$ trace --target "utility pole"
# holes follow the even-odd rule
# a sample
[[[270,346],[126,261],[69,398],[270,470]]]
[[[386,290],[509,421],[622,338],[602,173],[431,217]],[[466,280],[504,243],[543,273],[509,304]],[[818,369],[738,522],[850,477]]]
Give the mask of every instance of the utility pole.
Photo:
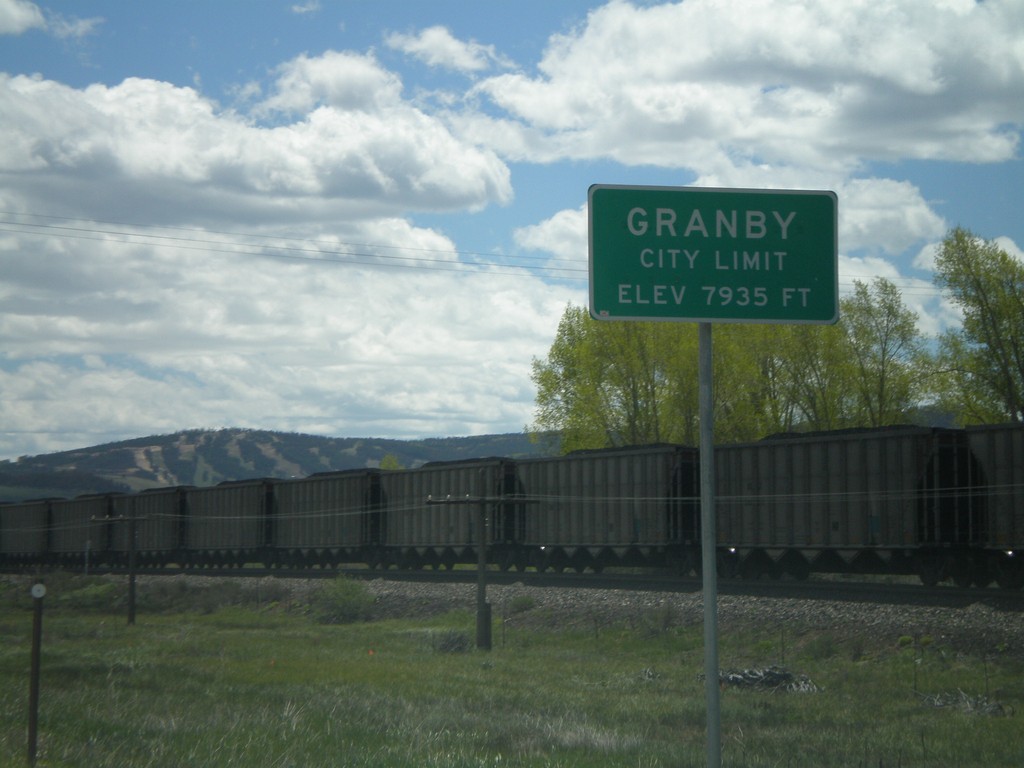
[[[427,505],[478,505],[477,539],[477,603],[476,626],[476,645],[478,649],[490,651],[492,647],[491,616],[491,608],[486,596],[487,582],[486,578],[487,558],[487,509],[489,504],[503,502],[502,498],[489,498],[482,495],[474,498],[467,495],[463,498],[448,498],[441,500],[427,499]]]
[[[488,508],[502,508],[506,505],[537,504],[536,500],[502,495],[486,496],[483,492],[486,486],[487,473],[486,469],[480,469],[480,494],[475,497],[467,496],[454,498],[450,495],[444,499],[434,499],[428,496],[427,505],[478,505],[477,581],[477,647],[484,650],[491,650],[492,642],[492,615],[491,606],[486,597],[487,581],[486,577],[489,541]]]
[[[140,520],[144,520],[145,516],[140,516],[132,514],[111,518],[113,520],[128,522],[129,526],[128,541],[128,576],[129,580],[128,587],[128,625],[134,625],[136,616],[136,570],[138,529],[137,525]],[[94,521],[98,519],[94,517]]]
[[[139,519],[134,513],[128,518],[129,524],[129,581],[128,604],[128,625],[132,626],[135,624],[136,612],[136,564],[137,542],[137,523]]]

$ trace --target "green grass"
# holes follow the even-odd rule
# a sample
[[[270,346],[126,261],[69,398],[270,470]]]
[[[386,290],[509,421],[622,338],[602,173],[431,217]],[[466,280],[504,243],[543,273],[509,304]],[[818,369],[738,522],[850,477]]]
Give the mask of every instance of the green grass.
[[[458,611],[431,619],[324,624],[322,604],[298,605],[262,597],[254,604],[232,594],[232,604],[217,606],[204,599],[199,610],[181,610],[182,595],[161,605],[150,596],[134,627],[102,606],[103,583],[75,579],[51,585],[49,578],[43,641],[38,766],[126,767],[131,766],[368,766],[602,766],[704,766],[705,724],[701,628],[675,626],[662,611],[618,626],[577,631],[495,626],[492,652],[473,650],[474,615]],[[1006,712],[1024,713],[1024,670],[1018,658],[995,650],[984,659],[955,654],[937,639],[882,637],[869,644],[816,630],[793,631],[782,641],[777,630],[754,626],[723,632],[720,652],[723,668],[779,664],[808,676],[824,690],[809,695],[726,688],[721,695],[723,764],[727,766],[1014,766],[1024,764],[1024,738],[1019,714],[971,714],[956,706],[934,707],[923,695],[957,691],[999,702]],[[21,585],[0,592],[0,767],[26,765],[31,606]],[[523,604],[516,619],[539,609]],[[329,587],[348,600],[353,589]]]

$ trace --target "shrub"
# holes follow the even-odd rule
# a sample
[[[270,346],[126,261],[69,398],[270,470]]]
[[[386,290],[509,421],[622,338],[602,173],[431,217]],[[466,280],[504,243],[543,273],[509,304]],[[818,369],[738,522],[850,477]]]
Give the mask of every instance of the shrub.
[[[111,611],[119,607],[121,587],[113,582],[88,582],[83,581],[72,591],[68,591],[58,595],[58,604],[88,611]]]
[[[640,617],[640,629],[645,636],[651,638],[663,635],[669,632],[677,622],[674,609],[667,604],[662,606],[644,611]]]
[[[836,656],[839,650],[837,641],[835,637],[826,633],[824,633],[815,637],[806,644],[803,650],[806,657],[813,660],[821,661],[833,658]]]
[[[148,580],[139,586],[137,605],[142,610],[153,613],[167,613],[188,612],[203,614],[209,614],[227,607],[247,604],[246,588],[236,580],[227,579],[201,583],[180,576]]]
[[[432,637],[432,642],[434,650],[440,653],[464,653],[469,651],[472,647],[472,642],[469,634],[455,629],[451,629],[434,633]]]
[[[368,620],[371,616],[375,598],[362,582],[344,576],[340,576],[325,583],[313,594],[310,607],[313,618],[321,624],[344,624]]]

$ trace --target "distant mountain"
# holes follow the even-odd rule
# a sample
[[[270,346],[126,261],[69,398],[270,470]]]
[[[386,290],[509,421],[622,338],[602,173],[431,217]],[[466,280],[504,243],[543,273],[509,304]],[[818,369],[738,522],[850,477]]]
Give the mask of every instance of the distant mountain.
[[[382,461],[391,466],[414,468],[428,462],[499,456],[512,458],[551,455],[556,447],[550,440],[533,441],[526,433],[428,439],[412,441],[371,438],[330,438],[301,434],[242,429],[190,430],[167,435],[147,437],[9,461],[0,461],[0,501],[56,496],[69,497],[84,493],[143,490],[149,488],[182,485],[207,486],[230,480],[302,477],[321,472],[381,466]]]

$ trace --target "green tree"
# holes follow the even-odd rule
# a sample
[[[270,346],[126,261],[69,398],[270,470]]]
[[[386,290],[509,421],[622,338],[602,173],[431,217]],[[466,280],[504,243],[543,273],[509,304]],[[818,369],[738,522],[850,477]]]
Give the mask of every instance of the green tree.
[[[917,327],[917,314],[904,306],[900,292],[891,281],[878,276],[870,287],[856,280],[853,295],[841,300],[841,321],[846,337],[846,349],[853,364],[854,377],[851,383],[856,396],[856,409],[852,419],[859,425],[875,427],[904,422],[909,412],[918,405],[923,379],[921,372],[924,344]]]
[[[387,453],[381,458],[379,468],[382,470],[391,471],[405,469],[397,455],[391,453]]]
[[[886,425],[903,421],[919,403],[923,381],[920,371],[924,344],[916,326],[916,315],[904,306],[897,288],[881,277],[870,286],[857,282],[853,295],[841,300],[841,321],[835,326],[721,324],[715,327],[713,349],[715,441],[732,442],[752,440],[780,431]],[[585,308],[568,305],[546,360],[533,360],[532,378],[537,388],[534,431],[561,433],[563,450],[661,442],[695,445],[699,440],[699,387],[697,326],[691,323],[603,322],[592,319]]]
[[[669,324],[647,323],[604,323],[593,320],[585,308],[570,305],[566,308],[546,361],[534,360],[531,377],[537,387],[537,406],[533,430],[541,432],[552,430],[561,432],[563,450],[678,440],[681,434],[678,410],[671,404],[677,379],[673,369],[681,364],[675,347],[680,341],[679,329]]]
[[[939,363],[947,374],[949,385],[945,393],[947,406],[957,404],[962,422],[1021,421],[1024,417],[1024,266],[994,242],[978,238],[968,230],[959,227],[952,230],[943,241],[936,258],[935,283],[947,291],[963,315],[962,328],[944,333],[940,340]]]
[[[781,397],[792,411],[790,426],[799,425],[810,430],[829,430],[850,426],[854,409],[849,381],[853,378],[852,364],[846,348],[847,340],[845,327],[840,323],[828,326],[808,325],[786,326],[780,337],[777,353],[782,361]]]
[[[733,442],[753,440],[775,432],[786,431],[793,428],[793,410],[785,392],[788,363],[783,355],[781,343],[786,326],[776,325],[721,324],[713,329],[714,430],[717,442]],[[697,372],[695,367],[691,375],[696,383]]]
[[[602,447],[607,444],[613,428],[602,401],[602,371],[592,358],[592,321],[583,308],[569,305],[563,314],[546,361],[533,360],[531,377],[537,389],[535,421],[533,427],[535,432],[556,431],[562,434],[562,447],[566,452],[582,448]]]
[[[592,319],[584,307],[567,306],[546,360],[533,360],[532,378],[537,390],[534,432],[561,432],[563,450],[661,442],[695,445],[699,438],[698,345],[696,325],[688,323],[600,322]],[[778,357],[770,326],[727,326],[717,327],[714,345],[714,401],[716,438],[724,442],[755,439],[768,432],[791,428],[793,410],[782,400],[777,378],[784,363]]]

